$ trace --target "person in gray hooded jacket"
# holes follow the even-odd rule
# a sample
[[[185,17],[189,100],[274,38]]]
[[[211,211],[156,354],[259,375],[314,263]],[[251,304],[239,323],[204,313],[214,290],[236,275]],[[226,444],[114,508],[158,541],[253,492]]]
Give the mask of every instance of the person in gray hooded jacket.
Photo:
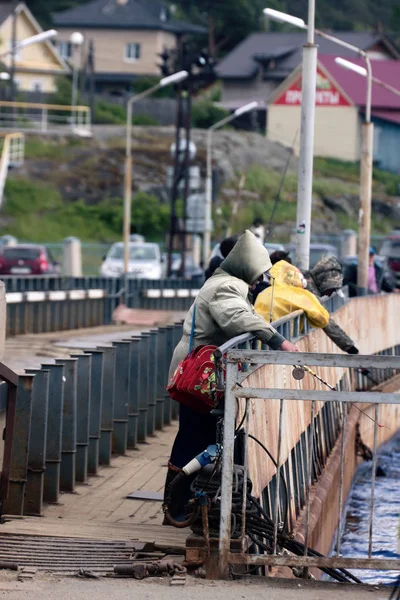
[[[196,307],[193,348],[202,345],[212,345],[219,346],[242,333],[251,333],[274,350],[297,351],[297,347],[282,336],[260,316],[256,314],[251,303],[251,288],[255,286],[272,266],[268,252],[256,239],[250,231],[246,231],[240,238],[225,260],[210,278],[205,282],[194,303]],[[216,441],[216,422],[213,416],[196,412],[188,406],[180,405],[179,429],[172,449],[166,483],[166,489],[177,474],[191,459]],[[174,352],[170,367],[170,377],[174,373],[179,363],[188,356],[194,304],[192,306],[183,325],[183,335]],[[173,508],[175,515],[182,513],[184,504],[188,501],[190,494],[188,489],[180,494],[181,505]]]

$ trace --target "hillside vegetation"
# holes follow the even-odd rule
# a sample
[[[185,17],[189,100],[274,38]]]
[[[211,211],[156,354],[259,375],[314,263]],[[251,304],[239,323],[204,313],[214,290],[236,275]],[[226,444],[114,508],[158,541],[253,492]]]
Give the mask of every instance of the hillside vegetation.
[[[0,233],[13,235],[22,240],[40,242],[57,242],[72,234],[83,241],[110,242],[121,238],[124,145],[121,138],[100,141],[90,140],[29,138],[26,147],[26,163],[22,169],[10,172],[6,186],[4,203],[0,217]],[[256,134],[222,131],[215,135],[215,164],[218,174],[218,195],[214,211],[215,237],[223,236],[229,226],[236,233],[249,226],[256,216],[269,221],[288,154],[286,149]],[[169,151],[173,130],[137,128],[134,135],[134,189],[132,223],[139,232],[154,240],[162,240],[169,224],[169,195],[165,185],[167,168],[171,162]],[[313,233],[332,233],[351,227],[357,229],[359,165],[316,158],[315,167],[313,213]],[[373,233],[386,233],[398,225],[398,193],[400,177],[376,169],[374,176],[373,213]],[[287,241],[295,224],[297,179],[296,161],[292,159],[282,189],[274,220],[274,240]],[[200,164],[203,178],[205,166],[204,132],[194,130],[194,138],[198,148],[196,164]],[[239,207],[236,216],[231,215],[234,202]],[[239,191],[239,180],[244,184]]]

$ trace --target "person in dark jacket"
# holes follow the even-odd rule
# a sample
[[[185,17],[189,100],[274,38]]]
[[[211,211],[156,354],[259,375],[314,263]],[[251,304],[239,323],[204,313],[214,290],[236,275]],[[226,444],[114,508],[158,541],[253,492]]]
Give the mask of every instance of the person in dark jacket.
[[[336,257],[332,256],[321,259],[310,271],[303,272],[307,282],[307,289],[316,295],[317,297],[330,296],[335,292],[339,292],[343,286],[343,275],[341,265]],[[353,341],[335,321],[331,316],[328,325],[323,329],[329,338],[343,351],[350,354],[358,354],[358,350]]]
[[[214,273],[223,261],[228,255],[235,245],[238,239],[238,236],[231,236],[224,239],[220,244],[220,252],[222,256],[215,256],[211,259],[208,267],[205,272],[205,280],[208,280]]]
[[[370,260],[368,282],[368,294],[378,294],[382,292],[390,293],[396,291],[396,284],[391,274],[385,266],[376,258],[376,250],[371,246],[369,254]],[[357,296],[358,261],[356,257],[352,262],[345,267],[344,272],[344,285],[347,285],[349,289],[349,296],[353,297]]]

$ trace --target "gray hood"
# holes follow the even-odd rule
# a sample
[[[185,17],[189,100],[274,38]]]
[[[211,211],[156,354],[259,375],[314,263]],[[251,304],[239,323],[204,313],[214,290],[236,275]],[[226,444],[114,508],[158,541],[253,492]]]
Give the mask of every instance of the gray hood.
[[[246,230],[227,257],[221,264],[219,268],[231,275],[246,282],[250,287],[264,273],[270,269],[272,266],[267,249],[259,243],[253,233],[248,230]]]

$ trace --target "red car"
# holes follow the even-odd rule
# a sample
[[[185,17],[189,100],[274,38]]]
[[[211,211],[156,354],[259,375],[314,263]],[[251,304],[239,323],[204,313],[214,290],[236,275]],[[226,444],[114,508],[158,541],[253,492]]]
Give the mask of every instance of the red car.
[[[58,263],[54,261],[47,248],[41,245],[26,244],[22,245],[17,245],[3,246],[0,250],[0,275],[7,275],[24,276],[27,275],[60,275],[60,269]]]

